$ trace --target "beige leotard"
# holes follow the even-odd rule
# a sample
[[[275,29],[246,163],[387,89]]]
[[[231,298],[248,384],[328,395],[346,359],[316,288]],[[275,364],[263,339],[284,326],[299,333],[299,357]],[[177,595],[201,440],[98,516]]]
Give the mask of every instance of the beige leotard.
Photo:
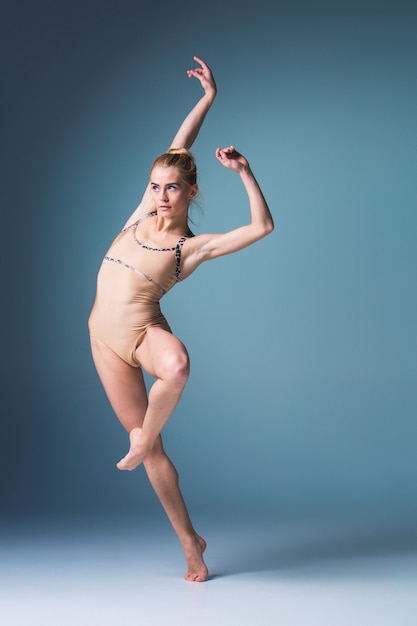
[[[169,331],[171,330],[161,311],[159,302],[162,297],[181,278],[180,267],[182,246],[188,237],[193,236],[191,232],[181,237],[174,248],[155,248],[144,245],[140,240],[140,225],[145,219],[155,216],[155,212],[147,215],[121,232],[113,242],[104,258],[98,274],[96,297],[88,322],[90,335],[101,341],[127,363],[136,367],[141,366],[134,354],[150,326],[159,326]]]

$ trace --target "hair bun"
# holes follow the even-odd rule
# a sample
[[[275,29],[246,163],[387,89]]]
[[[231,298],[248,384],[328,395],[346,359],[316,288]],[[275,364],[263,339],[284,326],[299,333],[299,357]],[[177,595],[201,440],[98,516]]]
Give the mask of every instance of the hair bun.
[[[172,148],[167,151],[167,154],[175,154],[184,155],[188,156],[193,159],[193,157],[190,151],[183,147],[179,147],[181,148]]]

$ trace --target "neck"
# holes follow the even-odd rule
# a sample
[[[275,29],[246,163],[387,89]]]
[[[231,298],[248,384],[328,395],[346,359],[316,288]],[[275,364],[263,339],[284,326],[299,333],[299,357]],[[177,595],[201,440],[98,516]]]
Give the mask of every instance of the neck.
[[[188,222],[188,214],[172,217],[161,215],[157,212],[156,219],[156,230],[161,233],[172,234],[177,234],[182,235],[189,231]]]

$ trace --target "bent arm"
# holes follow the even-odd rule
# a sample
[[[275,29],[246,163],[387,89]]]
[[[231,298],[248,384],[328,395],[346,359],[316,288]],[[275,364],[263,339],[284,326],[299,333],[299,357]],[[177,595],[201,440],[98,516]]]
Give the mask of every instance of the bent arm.
[[[223,234],[208,234],[195,237],[195,259],[198,263],[240,250],[254,243],[272,232],[274,228],[274,222],[267,203],[256,179],[251,170],[248,161],[231,146],[223,150],[217,149],[216,155],[220,162],[225,166],[237,172],[240,177],[248,196],[251,218],[250,223]]]
[[[194,142],[198,134],[206,116],[215,98],[217,91],[215,80],[209,67],[202,60],[195,56],[194,58],[202,67],[187,71],[188,78],[195,77],[200,81],[201,85],[204,90],[204,94],[185,118],[168,148],[184,148],[189,149]],[[135,222],[141,217],[155,209],[154,205],[148,184],[145,190],[144,194],[140,203],[128,220],[125,227]]]

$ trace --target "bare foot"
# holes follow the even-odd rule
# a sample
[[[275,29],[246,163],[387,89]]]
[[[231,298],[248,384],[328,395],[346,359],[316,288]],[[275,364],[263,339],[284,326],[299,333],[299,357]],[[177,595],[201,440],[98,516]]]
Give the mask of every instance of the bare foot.
[[[188,570],[184,576],[185,580],[192,582],[204,582],[208,577],[208,570],[203,559],[203,554],[206,548],[206,543],[204,539],[196,534],[194,536],[184,547],[185,554],[187,562]]]
[[[143,462],[151,448],[150,446],[141,441],[141,428],[133,428],[129,435],[130,441],[130,449],[126,456],[119,461],[116,466],[121,470],[133,470]]]

